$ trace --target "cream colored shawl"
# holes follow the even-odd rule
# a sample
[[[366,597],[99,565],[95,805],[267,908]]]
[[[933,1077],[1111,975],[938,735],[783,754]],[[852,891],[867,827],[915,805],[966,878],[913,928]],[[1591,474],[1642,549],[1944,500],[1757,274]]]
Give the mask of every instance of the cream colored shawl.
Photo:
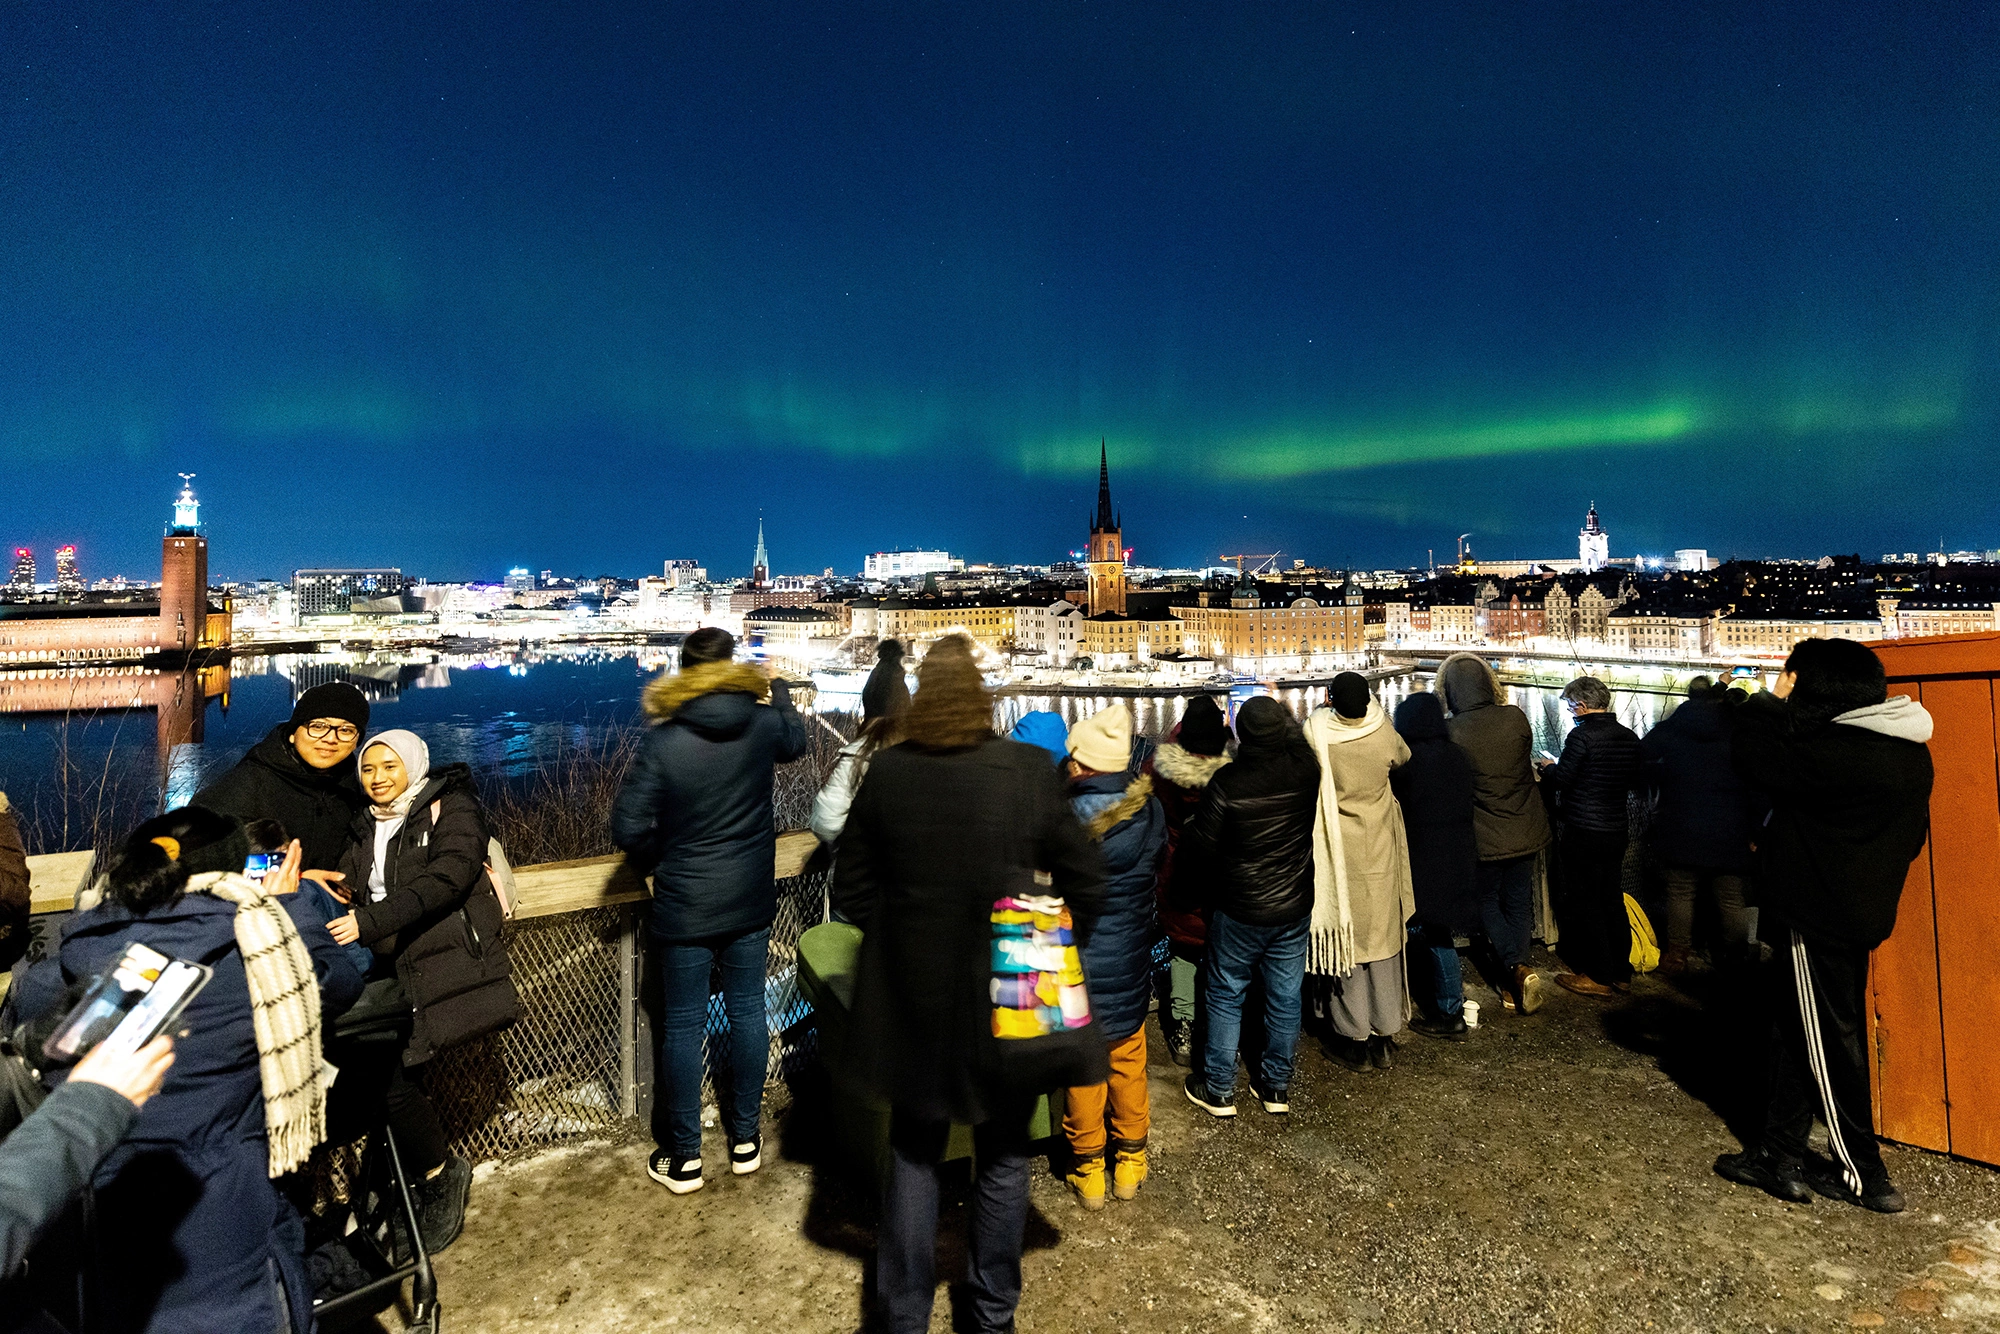
[[[1330,708],[1316,709],[1305,723],[1305,734],[1319,762],[1321,776],[1314,830],[1315,894],[1309,929],[1307,970],[1315,974],[1347,977],[1355,970],[1357,948],[1350,877],[1332,748],[1369,738],[1389,724],[1388,713],[1373,699],[1362,719],[1349,721]],[[1398,844],[1401,834],[1398,818]]]

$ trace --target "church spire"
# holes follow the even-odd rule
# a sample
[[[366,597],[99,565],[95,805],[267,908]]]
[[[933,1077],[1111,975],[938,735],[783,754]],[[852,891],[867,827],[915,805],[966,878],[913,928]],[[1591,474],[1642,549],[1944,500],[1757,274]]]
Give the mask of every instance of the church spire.
[[[1108,475],[1108,449],[1105,439],[1101,437],[1100,452],[1100,489],[1094,527],[1098,531],[1113,531],[1119,526],[1112,507]]]
[[[769,581],[769,561],[765,541],[763,521],[760,514],[756,548],[754,553],[752,578],[754,583],[761,585]]]

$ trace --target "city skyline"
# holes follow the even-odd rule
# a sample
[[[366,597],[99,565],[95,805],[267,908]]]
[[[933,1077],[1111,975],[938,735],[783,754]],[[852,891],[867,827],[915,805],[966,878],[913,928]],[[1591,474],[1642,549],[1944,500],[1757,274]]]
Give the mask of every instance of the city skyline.
[[[1988,547],[2000,525],[1996,329],[2000,18],[1976,5],[1915,11],[1677,8],[1670,18],[1584,9],[1258,12],[1048,6],[893,15],[805,5],[765,11],[586,6],[557,19],[447,5],[402,14],[238,12],[205,20],[146,7],[21,15],[4,122],[11,303],[0,319],[0,431],[17,546],[75,545],[87,571],[143,570],[159,478],[200,472],[227,578],[318,564],[401,564],[447,577],[498,577],[504,564],[638,570],[677,550],[729,568],[758,509],[771,521],[779,568],[815,571],[894,544],[1027,563],[1073,548],[1073,505],[1107,436],[1143,564],[1197,566],[1218,551],[1292,551],[1325,565],[1409,566],[1469,528],[1492,556],[1539,556],[1595,500],[1624,549],[1758,554]]]

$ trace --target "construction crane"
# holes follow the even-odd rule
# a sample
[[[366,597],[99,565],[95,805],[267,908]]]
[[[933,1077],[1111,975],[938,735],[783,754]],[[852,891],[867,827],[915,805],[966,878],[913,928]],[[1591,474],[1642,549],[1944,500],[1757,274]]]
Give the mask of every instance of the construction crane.
[[[1219,555],[1218,560],[1235,562],[1239,577],[1243,574],[1245,561],[1256,561],[1260,563],[1253,568],[1251,573],[1261,573],[1268,564],[1278,558],[1283,552],[1276,552],[1267,554],[1254,554],[1248,553],[1232,555]]]

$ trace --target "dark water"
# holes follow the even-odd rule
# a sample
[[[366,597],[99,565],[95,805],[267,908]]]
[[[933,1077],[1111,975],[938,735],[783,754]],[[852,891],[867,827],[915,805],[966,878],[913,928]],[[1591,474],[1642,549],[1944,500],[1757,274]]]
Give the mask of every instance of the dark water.
[[[371,730],[404,727],[425,738],[437,763],[464,761],[492,776],[518,776],[568,749],[587,749],[641,723],[638,699],[644,683],[669,663],[671,650],[553,650],[529,654],[431,661],[381,661],[334,655],[238,658],[222,688],[200,706],[198,728],[189,714],[176,735],[199,734],[199,741],[161,747],[161,728],[152,709],[0,715],[0,785],[19,812],[33,852],[84,846],[119,833],[166,806],[181,804],[288,716],[298,693],[325,680],[352,680],[372,700]],[[1536,727],[1538,747],[1557,752],[1569,723],[1551,690],[1517,686],[1512,693]],[[996,710],[1003,729],[1030,708],[1052,709],[1072,722],[1112,703],[1112,697],[1004,696]],[[1185,707],[1182,698],[1129,699],[1139,732],[1157,738],[1169,732]],[[1619,691],[1615,704],[1622,719],[1642,733],[1663,715],[1667,696]],[[828,693],[814,702],[829,727],[846,733],[858,700]],[[1406,676],[1381,683],[1378,693],[1389,708],[1427,680]],[[1324,699],[1323,690],[1278,691],[1278,697],[1301,717]]]

